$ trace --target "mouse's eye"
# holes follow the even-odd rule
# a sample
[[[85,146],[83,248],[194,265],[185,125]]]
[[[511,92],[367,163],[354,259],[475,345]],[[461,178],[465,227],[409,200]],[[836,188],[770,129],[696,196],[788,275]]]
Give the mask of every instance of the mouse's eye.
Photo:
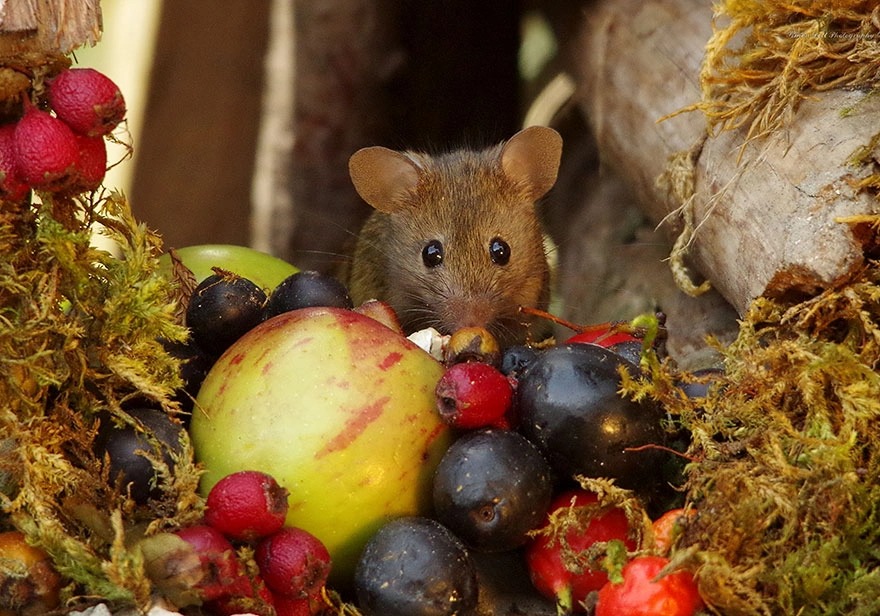
[[[443,263],[444,255],[444,248],[441,241],[436,239],[428,242],[424,247],[422,251],[422,257],[424,265],[429,268],[434,268],[439,266]]]
[[[511,254],[511,250],[508,244],[503,240],[496,237],[491,240],[489,244],[489,252],[492,262],[498,265],[505,265],[509,262]]]

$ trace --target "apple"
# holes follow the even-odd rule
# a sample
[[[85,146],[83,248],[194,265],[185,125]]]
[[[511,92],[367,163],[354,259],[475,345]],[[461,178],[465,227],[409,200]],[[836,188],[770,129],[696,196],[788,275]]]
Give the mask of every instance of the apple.
[[[265,290],[271,291],[284,279],[298,271],[294,265],[274,256],[248,247],[228,244],[205,244],[173,249],[181,260],[193,273],[198,283],[213,274],[212,267],[218,267],[232,272],[250,280]],[[160,256],[160,267],[170,276],[171,271],[171,257],[167,253]]]
[[[256,470],[270,474],[290,493],[286,524],[307,530],[324,542],[332,558],[331,583],[343,587],[350,584],[358,557],[369,538],[386,521],[402,515],[425,515],[430,512],[433,472],[453,437],[435,409],[434,390],[444,370],[441,364],[403,336],[370,317],[346,309],[321,307],[296,310],[272,317],[244,335],[221,356],[206,377],[198,395],[190,429],[196,456],[205,470],[200,488],[205,495],[218,480],[235,471]]]

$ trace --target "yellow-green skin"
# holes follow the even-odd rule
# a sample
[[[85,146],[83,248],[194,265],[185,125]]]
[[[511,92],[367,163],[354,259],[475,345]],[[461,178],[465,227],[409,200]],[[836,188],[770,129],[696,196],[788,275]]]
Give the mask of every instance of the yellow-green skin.
[[[385,521],[401,515],[428,515],[431,507],[431,481],[434,470],[452,438],[436,411],[434,391],[443,369],[441,364],[402,336],[374,320],[351,311],[331,308],[310,308],[282,314],[262,324],[237,341],[215,364],[201,387],[190,428],[197,458],[207,468],[200,488],[205,495],[220,478],[238,470],[259,470],[270,474],[289,491],[287,524],[308,530],[325,544],[332,557],[331,584],[348,587],[357,561],[364,544]]]
[[[190,269],[199,283],[213,273],[212,267],[218,267],[236,274],[250,280],[268,292],[272,290],[287,277],[299,271],[295,266],[277,257],[247,247],[227,244],[205,244],[184,247],[174,250],[185,266]],[[170,276],[171,272],[171,257],[166,253],[160,257],[160,267]]]

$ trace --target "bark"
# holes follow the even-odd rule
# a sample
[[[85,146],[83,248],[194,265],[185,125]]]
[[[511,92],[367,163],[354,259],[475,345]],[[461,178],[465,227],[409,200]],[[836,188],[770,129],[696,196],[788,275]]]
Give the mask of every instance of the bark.
[[[100,39],[102,27],[100,1],[96,0],[0,0],[0,51],[7,54],[11,51],[29,51],[66,54],[85,44],[93,45]]]
[[[701,114],[692,112],[657,121],[699,100],[698,77],[705,44],[711,34],[712,12],[710,4],[681,0],[604,0],[591,4],[578,38],[570,43],[571,70],[579,84],[578,101],[589,119],[604,164],[627,179],[645,211],[656,222],[665,221],[672,237],[682,231],[683,219],[674,213],[683,205],[679,195],[658,183],[676,153],[694,151],[694,191],[689,213],[695,231],[688,250],[693,264],[741,314],[755,297],[814,293],[854,274],[864,260],[864,249],[848,226],[836,221],[839,217],[878,211],[877,200],[854,186],[871,169],[854,167],[849,161],[856,151],[869,144],[880,119],[880,102],[856,91],[829,91],[804,101],[788,126],[772,136],[743,147],[745,129],[730,131],[706,138],[707,123]]]
[[[287,210],[278,212],[278,220],[287,229],[273,238],[270,251],[290,260],[302,269],[335,270],[344,259],[345,248],[369,210],[357,197],[348,175],[348,159],[355,150],[383,138],[386,133],[389,102],[384,88],[398,69],[402,58],[393,26],[397,13],[394,0],[303,0],[295,4],[295,108],[292,112],[294,138],[289,176],[278,179],[277,190],[290,192],[291,201]]]
[[[194,0],[164,1],[149,85],[142,133],[138,143],[134,143],[136,161],[130,198],[138,218],[161,233],[168,248],[205,243],[228,243],[244,245],[249,244],[250,192],[260,113],[263,57],[268,31],[268,0],[227,0],[221,10]]]

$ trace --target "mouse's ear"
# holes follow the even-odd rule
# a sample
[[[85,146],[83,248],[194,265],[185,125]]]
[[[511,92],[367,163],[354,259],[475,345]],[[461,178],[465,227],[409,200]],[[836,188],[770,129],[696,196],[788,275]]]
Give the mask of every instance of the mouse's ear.
[[[541,126],[533,126],[524,129],[513,136],[503,145],[500,157],[502,167],[506,175],[515,181],[522,182],[531,188],[531,198],[536,200],[548,192],[556,182],[562,151],[562,139],[558,132],[550,128]]]
[[[349,172],[355,188],[361,198],[377,210],[388,213],[395,211],[402,205],[401,197],[410,191],[415,189],[419,180],[419,168],[412,159],[403,153],[377,146],[360,149],[354,153],[349,160]]]

